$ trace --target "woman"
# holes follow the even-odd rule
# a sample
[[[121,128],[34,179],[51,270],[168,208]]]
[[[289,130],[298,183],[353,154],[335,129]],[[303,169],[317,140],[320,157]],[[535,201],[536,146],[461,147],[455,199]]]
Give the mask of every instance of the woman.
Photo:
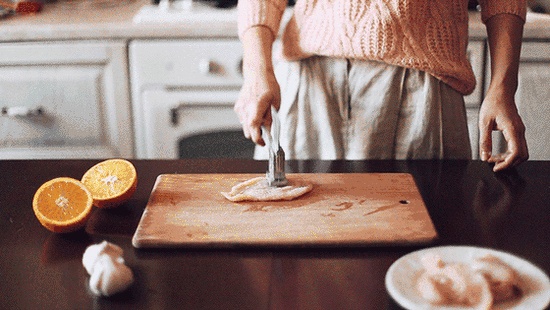
[[[272,44],[277,36],[286,4],[286,0],[240,0],[238,4],[239,16],[239,34],[244,50],[243,68],[244,82],[235,110],[242,124],[244,135],[260,146],[266,144],[261,137],[261,125],[271,125],[271,106],[279,110],[281,121],[281,144],[289,159],[386,159],[471,158],[463,96],[472,92],[475,86],[475,79],[466,55],[468,36],[468,0],[446,0],[341,0],[297,0],[293,13],[281,37],[283,61],[279,62],[275,71],[273,64]],[[516,89],[521,41],[526,12],[525,0],[481,0],[482,21],[486,24],[491,58],[491,81],[480,111],[480,156],[482,160],[494,163],[494,172],[513,167],[528,159],[523,123],[517,111],[514,99]],[[509,148],[505,154],[491,154],[492,145],[491,134],[493,130],[501,130]]]

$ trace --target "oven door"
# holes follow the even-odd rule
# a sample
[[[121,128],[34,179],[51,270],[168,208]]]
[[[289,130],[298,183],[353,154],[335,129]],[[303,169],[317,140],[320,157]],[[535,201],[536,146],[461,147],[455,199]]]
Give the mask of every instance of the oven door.
[[[232,109],[239,92],[235,90],[219,90],[215,91],[166,89],[161,88],[157,89],[148,89],[143,91],[144,138],[146,158],[157,159],[198,158],[253,158],[254,144],[243,136],[241,126],[235,113]]]

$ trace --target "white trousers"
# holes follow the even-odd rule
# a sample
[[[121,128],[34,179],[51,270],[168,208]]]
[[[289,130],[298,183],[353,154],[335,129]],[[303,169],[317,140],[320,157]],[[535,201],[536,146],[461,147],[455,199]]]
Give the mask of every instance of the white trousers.
[[[443,82],[422,71],[394,66],[374,61],[364,61],[318,57],[311,57],[303,60],[290,62],[280,61],[276,66],[276,75],[281,88],[281,105],[279,112],[281,123],[281,144],[288,159],[320,159],[324,160],[345,159],[351,160],[372,159],[471,159],[471,151],[463,96]],[[255,159],[267,159],[267,151],[265,147],[256,147]]]

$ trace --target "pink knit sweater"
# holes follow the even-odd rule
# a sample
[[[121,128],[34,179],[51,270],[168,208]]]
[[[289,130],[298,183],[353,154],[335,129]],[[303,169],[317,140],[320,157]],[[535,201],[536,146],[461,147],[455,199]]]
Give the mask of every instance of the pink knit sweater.
[[[374,60],[425,71],[446,83],[464,95],[471,93],[475,87],[475,78],[466,54],[468,38],[468,0],[298,0],[294,8],[294,13],[282,34],[283,55],[286,59],[295,60],[315,55]],[[249,27],[260,26],[268,27],[274,34],[278,33],[282,16],[287,4],[287,0],[240,0],[238,5],[239,9],[239,33],[240,37]],[[482,22],[495,15],[503,13],[515,14],[525,20],[526,10],[525,0],[480,0]]]

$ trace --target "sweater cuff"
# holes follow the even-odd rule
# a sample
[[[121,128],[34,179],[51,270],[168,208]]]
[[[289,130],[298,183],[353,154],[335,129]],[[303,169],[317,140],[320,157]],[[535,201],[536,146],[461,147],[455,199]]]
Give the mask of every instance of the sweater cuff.
[[[482,22],[485,23],[492,17],[499,14],[511,14],[515,15],[519,17],[525,22],[526,18],[527,8],[525,0],[481,0],[479,1],[481,8],[481,14]]]
[[[268,28],[272,31],[274,37],[277,37],[282,16],[286,7],[286,1],[255,0],[248,0],[246,1],[242,0],[238,2],[238,34],[241,39],[245,32],[249,29],[255,26],[264,26]]]

